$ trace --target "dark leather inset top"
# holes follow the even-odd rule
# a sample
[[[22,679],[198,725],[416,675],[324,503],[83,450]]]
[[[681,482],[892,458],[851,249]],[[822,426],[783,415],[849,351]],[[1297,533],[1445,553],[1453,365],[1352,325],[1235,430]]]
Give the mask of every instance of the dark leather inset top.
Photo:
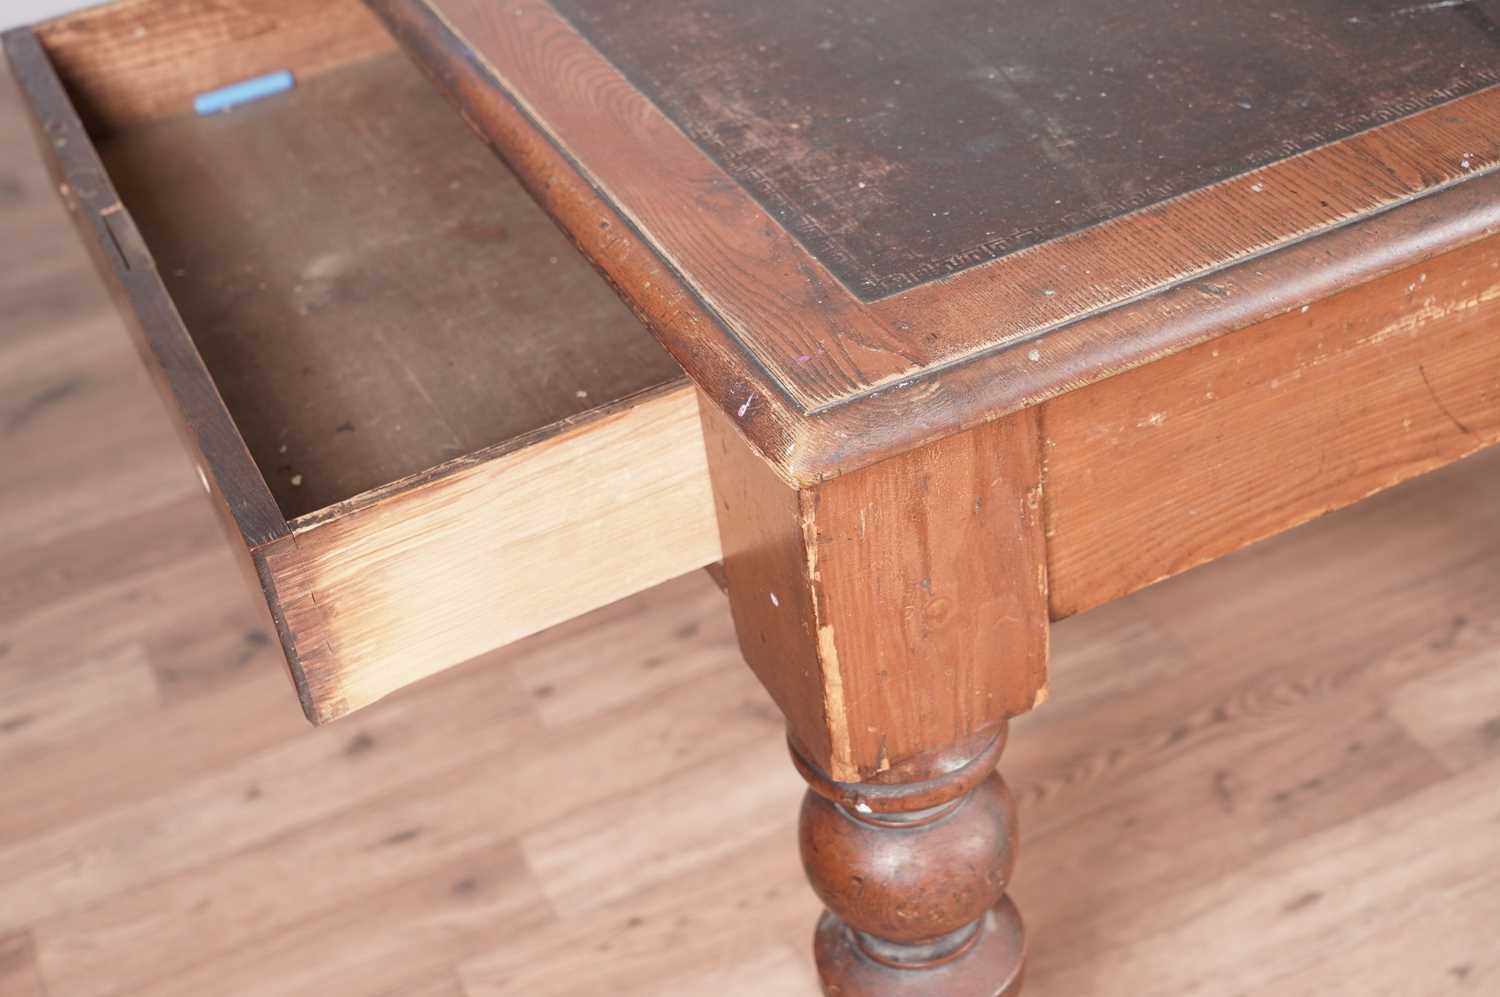
[[[1484,9],[1491,0],[1054,0],[788,0],[779,3],[748,0],[552,0],[566,18],[853,291],[869,300],[1094,224],[1500,81],[1500,30]]]

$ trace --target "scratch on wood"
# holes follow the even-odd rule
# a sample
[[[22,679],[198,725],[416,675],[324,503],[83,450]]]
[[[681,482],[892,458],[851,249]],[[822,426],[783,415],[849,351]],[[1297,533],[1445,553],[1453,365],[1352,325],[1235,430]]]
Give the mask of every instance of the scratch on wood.
[[[1471,429],[1456,417],[1439,396],[1426,373],[1424,365],[1418,364],[1419,374],[1434,404],[1449,420],[1457,429],[1465,435],[1471,437],[1475,435]]]
[[[1399,319],[1384,326],[1371,335],[1357,341],[1355,345],[1360,346],[1376,345],[1393,336],[1414,333],[1425,325],[1445,319],[1451,316],[1488,303],[1500,297],[1500,285],[1487,287],[1476,295],[1441,304],[1429,297],[1420,308],[1405,312]]]
[[[1467,5],[1471,0],[1436,0],[1432,2],[1400,8],[1393,12],[1394,16],[1398,16],[1432,12]]]

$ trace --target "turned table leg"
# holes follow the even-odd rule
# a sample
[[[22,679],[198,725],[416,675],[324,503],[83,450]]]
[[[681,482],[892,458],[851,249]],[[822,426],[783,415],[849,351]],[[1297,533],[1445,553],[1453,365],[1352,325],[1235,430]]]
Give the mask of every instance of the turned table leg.
[[[826,993],[848,997],[994,997],[1019,993],[1024,952],[1020,918],[1004,894],[1015,858],[1016,818],[1011,797],[994,769],[1003,748],[1007,721],[1044,699],[1048,620],[1038,436],[1034,412],[1022,412],[862,469],[811,482],[785,481],[747,447],[725,414],[705,405],[703,418],[724,554],[724,573],[740,646],[748,663],[786,716],[794,761],[809,785],[799,824],[803,859],[811,884],[828,909],[816,932],[816,958]]]
[[[842,997],[889,997],[940,994],[946,997],[1009,997],[1020,992],[1024,960],[1024,938],[1020,916],[1005,892],[1016,857],[1017,815],[1009,791],[994,767],[1006,741],[1004,726],[972,759],[955,770],[934,772],[924,780],[896,785],[836,783],[792,747],[793,760],[810,786],[802,807],[799,832],[803,863],[812,886],[828,908],[816,928],[815,955],[825,993]]]

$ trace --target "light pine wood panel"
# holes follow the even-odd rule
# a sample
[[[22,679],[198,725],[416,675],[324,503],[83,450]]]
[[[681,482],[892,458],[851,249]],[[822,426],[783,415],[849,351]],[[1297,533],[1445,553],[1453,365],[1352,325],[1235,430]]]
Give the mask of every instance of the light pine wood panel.
[[[238,851],[234,862],[211,876],[191,868],[114,895],[95,905],[42,920],[37,930],[41,940],[39,957],[51,984],[64,994],[93,997],[152,987],[164,976],[190,972],[195,963],[236,960],[236,951],[254,950],[268,935],[287,942],[305,922],[333,923],[350,918],[339,913],[380,901],[383,895],[414,880],[436,880],[435,868],[455,863],[504,841],[507,833],[493,806],[481,805],[470,810],[432,805],[449,798],[469,776],[451,772],[434,772],[426,787],[377,807],[353,807]],[[306,873],[313,868],[322,870],[312,881]]]
[[[523,847],[554,908],[567,919],[665,883],[679,881],[685,872],[731,861],[741,842],[775,835],[784,825],[785,814],[796,811],[804,794],[795,777],[787,778],[784,746],[760,741],[730,755],[716,757],[677,772],[639,797],[616,802],[608,834],[601,837],[596,815],[583,811],[538,828],[523,839]],[[705,779],[723,787],[713,794],[701,791]],[[674,814],[674,820],[662,821],[663,813]]]
[[[1129,991],[1175,994],[1218,992],[1228,979],[1244,992],[1299,997],[1336,993],[1387,995],[1489,993],[1500,983],[1500,960],[1492,943],[1479,938],[1500,923],[1500,879],[1494,860],[1496,822],[1500,822],[1500,760],[1495,759],[1377,811],[1368,819],[1343,823],[1243,865],[1227,865],[1222,875],[1178,896],[1173,904],[1143,911],[1112,942],[1114,955],[1107,968],[1078,961],[1039,973],[1043,993],[1093,993],[1106,986]]]
[[[1488,761],[1500,743],[1500,667],[1500,627],[1482,616],[1476,621],[1467,615],[1454,618],[1450,632],[1437,641],[1455,652],[1458,662],[1438,675],[1409,682],[1401,688],[1392,713],[1413,731],[1418,740],[1453,768],[1465,768]]]
[[[780,833],[735,836],[719,860],[689,875],[661,882],[531,932],[525,945],[497,946],[459,967],[468,997],[571,997],[582,994],[618,993],[652,995],[667,991],[695,994],[689,985],[709,975],[741,976],[752,966],[772,959],[781,989],[768,992],[789,997],[812,997],[818,990],[806,936],[819,904],[800,883],[802,871],[796,854],[793,819],[784,820]],[[607,834],[601,822],[592,835],[605,848]],[[796,774],[786,784],[790,792],[797,792]],[[662,956],[669,949],[677,954],[668,960]]]
[[[444,723],[451,696],[474,697],[469,669],[482,668],[509,682],[538,673],[544,680],[516,699],[544,716],[549,704],[613,693],[615,706],[591,715],[555,719],[544,751],[521,751],[481,732],[468,732],[480,752],[456,768],[436,765],[420,785],[383,788],[374,806],[353,806],[347,788],[323,818],[298,823],[295,812],[286,830],[240,850],[232,870],[194,865],[85,908],[41,921],[42,958],[64,991],[85,997],[128,984],[143,987],[207,959],[223,959],[267,934],[290,939],[307,918],[329,920],[441,865],[505,840],[545,840],[550,830],[607,807],[619,812],[630,799],[653,800],[652,788],[682,777],[681,767],[694,750],[733,755],[753,743],[759,752],[782,752],[777,715],[742,668],[728,667],[736,659],[732,644],[721,641],[710,675],[687,654],[663,653],[663,645],[688,646],[683,630],[724,631],[727,625],[720,594],[696,576],[665,587],[638,609],[627,602],[618,608],[638,621],[625,631],[611,610],[557,629],[551,638],[517,645],[518,658],[503,665],[488,659],[432,683],[445,690],[427,705],[432,724]],[[613,652],[615,684],[560,676],[546,664],[553,655],[582,654],[606,641]],[[259,789],[243,819],[252,822],[277,819],[258,810],[290,804],[272,783],[231,783]],[[342,744],[373,744],[350,758],[381,765],[379,731],[361,730],[366,739],[345,742],[354,721],[330,728]],[[602,760],[629,758],[634,764],[613,766],[610,778],[578,777],[602,768]],[[794,787],[796,775],[779,765],[768,772]],[[330,866],[329,875],[308,879],[308,868]],[[298,737],[303,764],[313,745]],[[658,704],[650,713],[638,709],[647,700]],[[184,828],[174,836],[182,843],[192,833]],[[636,687],[635,675],[657,683]],[[654,626],[638,626],[642,611]]]
[[[497,673],[494,681],[451,704],[443,725],[420,723],[406,710],[390,711],[302,743],[284,743],[238,759],[211,774],[37,838],[0,846],[0,928],[96,902],[113,892],[139,887],[155,876],[219,858],[273,838],[305,822],[332,815],[356,803],[432,777],[443,769],[472,762],[479,753],[518,747],[534,723],[506,673]],[[306,768],[315,759],[342,762]],[[406,704],[421,713],[420,696]]]
[[[17,334],[6,346],[7,364],[0,374],[0,414],[9,438],[56,454],[48,466],[28,468],[28,473],[6,475],[0,486],[0,536],[7,543],[41,543],[77,533],[82,526],[105,524],[124,510],[132,512],[186,498],[198,485],[191,472],[184,476],[176,452],[157,453],[149,447],[163,418],[159,401],[138,391],[145,375],[121,366],[121,359],[135,359],[124,340],[117,350],[98,349],[101,337],[117,333],[117,321],[94,296],[77,294],[77,271],[42,278],[56,301],[33,309],[10,311]],[[71,493],[64,485],[86,469],[101,470],[109,466],[120,502],[105,506],[86,494]],[[112,430],[80,438],[73,421],[64,414],[78,406],[117,413]],[[80,298],[94,303],[94,310],[79,316],[80,306],[69,302]]]
[[[260,938],[210,963],[200,963],[166,980],[152,983],[150,992],[161,997],[193,997],[209,992],[232,997],[257,997],[265,992],[265,966],[279,963],[277,992],[292,997],[318,997],[332,993],[401,996],[475,950],[487,947],[494,938],[514,936],[551,918],[512,842],[470,851],[455,862],[431,864],[420,877],[409,878],[390,889],[369,896],[360,909],[340,908]]]
[[[409,997],[465,997],[462,985],[456,976],[451,973],[445,972],[424,983],[416,983],[407,988],[402,992]]]
[[[0,702],[26,702],[27,712],[7,715],[9,711],[0,711],[0,724],[11,736],[0,742],[0,768],[37,761],[56,739],[78,728],[107,721],[111,715],[133,716],[160,706],[157,682],[144,647],[139,644],[126,644],[103,654],[91,655],[77,664],[47,669],[14,668],[0,673]]]
[[[415,485],[404,484],[297,524],[293,536],[255,553],[294,664],[308,716],[320,723],[335,719],[413,681],[720,558],[695,395],[673,388],[621,403],[610,414],[590,413],[588,419],[464,459]]]
[[[542,721],[550,728],[585,725],[611,716],[618,708],[649,694],[669,695],[687,679],[712,678],[727,654],[738,654],[732,621],[724,612],[723,594],[713,586],[675,584],[659,586],[548,631],[548,639],[519,642],[511,651],[521,685],[534,702]],[[609,668],[631,680],[607,685],[586,680],[598,669],[598,647],[610,647]],[[638,621],[643,614],[658,618],[671,628],[667,641],[645,639]],[[774,724],[774,708],[767,702],[764,714]]]
[[[0,935],[0,992],[9,997],[47,997],[44,985],[36,966],[33,943],[29,932],[16,932]]]

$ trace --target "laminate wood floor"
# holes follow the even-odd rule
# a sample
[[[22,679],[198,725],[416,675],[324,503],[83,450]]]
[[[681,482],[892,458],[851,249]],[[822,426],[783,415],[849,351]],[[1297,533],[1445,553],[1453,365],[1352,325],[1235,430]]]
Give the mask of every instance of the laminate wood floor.
[[[798,867],[793,827],[802,786],[785,757],[779,716],[736,657],[726,603],[704,574],[689,576],[452,671],[326,729],[304,726],[278,656],[185,457],[40,168],[9,82],[0,89],[0,994],[4,997],[137,995],[495,997],[499,995],[813,995],[808,939],[817,908]],[[1003,768],[1023,803],[1024,845],[1015,891],[1033,934],[1029,997],[1500,994],[1500,451],[1494,451],[1058,627],[1051,702],[1018,724]]]

